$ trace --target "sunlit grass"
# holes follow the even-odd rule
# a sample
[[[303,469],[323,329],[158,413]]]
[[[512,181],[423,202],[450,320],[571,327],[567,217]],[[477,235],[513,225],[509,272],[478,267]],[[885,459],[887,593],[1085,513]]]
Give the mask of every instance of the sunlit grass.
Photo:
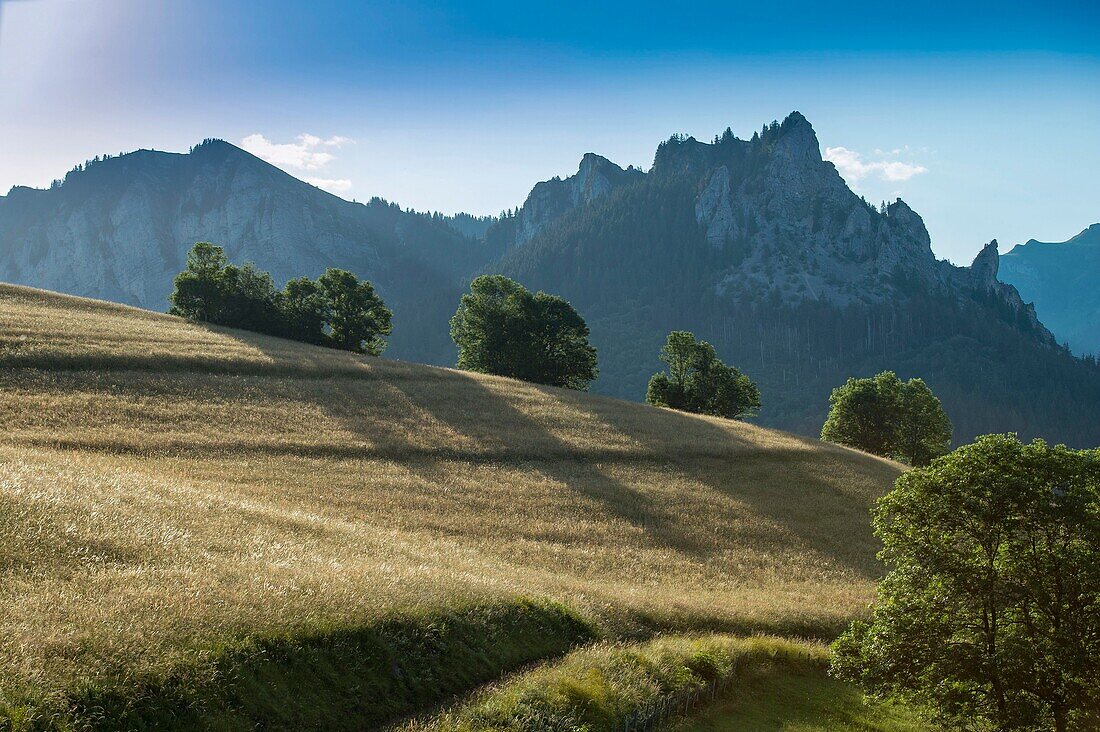
[[[753,630],[828,635],[867,606],[879,571],[866,510],[892,482],[900,466],[853,451],[755,427],[485,376],[362,357],[240,332],[208,328],[129,308],[0,285],[0,705],[24,698],[61,698],[86,685],[119,685],[168,674],[225,643],[248,636],[286,635],[317,627],[359,627],[397,611],[534,595],[554,598],[577,608],[613,634],[651,628]]]
[[[736,689],[712,705],[670,727],[673,732],[777,732],[917,732],[933,729],[912,710],[885,702],[869,700],[853,685],[830,678],[821,670],[806,672],[777,672],[773,670],[750,677],[740,689]]]
[[[645,643],[595,645],[491,687],[434,718],[407,724],[405,732],[499,732],[524,730],[612,732],[650,728],[664,719],[648,716],[657,702],[684,714],[690,710],[689,696],[696,694],[707,700],[720,691],[724,698],[742,698],[751,693],[751,688],[761,676],[823,673],[828,658],[825,646],[766,637],[742,638],[716,635],[690,638],[662,638]]]

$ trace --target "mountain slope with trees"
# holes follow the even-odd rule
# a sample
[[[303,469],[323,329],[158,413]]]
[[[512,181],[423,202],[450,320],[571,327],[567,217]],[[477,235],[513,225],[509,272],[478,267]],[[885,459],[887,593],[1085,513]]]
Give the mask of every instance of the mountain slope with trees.
[[[892,370],[904,378],[921,377],[941,397],[960,443],[985,432],[1012,431],[1080,445],[1100,443],[1100,427],[1092,415],[1100,403],[1100,369],[1065,353],[1014,288],[997,281],[997,242],[985,246],[968,269],[935,259],[923,221],[902,200],[877,208],[850,192],[832,164],[823,160],[810,122],[796,112],[744,141],[727,132],[708,144],[676,135],[659,147],[652,169],[641,178],[543,224],[540,234],[504,255],[498,269],[530,287],[552,291],[571,301],[587,320],[600,355],[601,374],[593,389],[636,399],[659,364],[658,357],[666,332],[686,329],[714,345],[720,358],[757,380],[761,393],[761,422],[815,435],[824,421],[830,390],[848,378]]]

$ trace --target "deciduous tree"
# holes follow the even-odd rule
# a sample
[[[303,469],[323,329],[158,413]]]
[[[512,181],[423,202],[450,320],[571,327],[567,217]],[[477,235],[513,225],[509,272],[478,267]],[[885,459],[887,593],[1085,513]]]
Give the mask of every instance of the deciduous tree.
[[[753,381],[738,370],[723,363],[717,356],[712,345],[704,341],[698,341],[692,333],[684,331],[670,332],[659,358],[668,365],[668,372],[655,374],[650,380],[646,396],[647,403],[686,411],[730,418],[740,418],[754,414],[760,407],[760,393]]]
[[[895,489],[879,501],[874,513],[874,527],[884,546],[881,557],[888,568],[869,622],[857,622],[834,644],[834,674],[859,683],[871,693],[899,698],[929,708],[947,727],[963,729],[1020,730],[1100,730],[1100,453],[1049,446],[1040,440],[1024,445],[1012,435],[988,435],[898,479]]]
[[[470,370],[501,375],[554,386],[585,390],[598,373],[596,349],[588,342],[589,330],[584,320],[568,302],[559,297],[541,292],[533,294],[517,282],[499,275],[484,275],[474,279],[469,293],[463,295],[458,309],[451,321],[451,336],[459,348],[458,367]]]
[[[916,466],[923,466],[949,449],[952,432],[952,426],[938,399],[920,378],[902,382],[893,371],[885,371],[872,378],[850,378],[830,395],[830,411],[821,431],[822,439],[857,448],[879,455],[898,458]]]

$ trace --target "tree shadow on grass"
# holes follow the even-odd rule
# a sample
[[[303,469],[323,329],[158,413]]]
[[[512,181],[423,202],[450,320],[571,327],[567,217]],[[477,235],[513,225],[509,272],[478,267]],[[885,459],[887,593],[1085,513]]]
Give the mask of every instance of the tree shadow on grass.
[[[394,385],[410,403],[455,434],[468,438],[476,447],[463,455],[457,455],[445,448],[439,449],[435,456],[441,461],[458,459],[531,471],[562,485],[600,506],[612,516],[644,532],[656,544],[698,559],[706,556],[706,545],[683,529],[667,509],[644,492],[609,474],[608,466],[637,465],[646,460],[656,460],[625,447],[611,446],[604,448],[577,447],[556,435],[547,425],[522,411],[503,394],[489,387],[483,379],[458,371],[448,371],[444,380],[399,382]]]
[[[563,415],[537,417],[522,411],[503,380],[498,388],[487,378],[456,371],[437,371],[438,378],[401,380],[390,383],[408,404],[456,435],[468,438],[470,449],[429,448],[408,445],[394,450],[395,456],[407,448],[408,465],[430,483],[446,478],[441,462],[457,460],[520,467],[540,474],[597,503],[611,515],[645,532],[653,542],[701,562],[714,554],[714,537],[698,529],[718,527],[720,517],[706,515],[716,496],[731,497],[779,528],[774,535],[759,538],[778,551],[794,546],[872,579],[882,572],[874,557],[877,546],[870,530],[867,491],[838,485],[838,471],[848,471],[869,487],[882,476],[882,490],[888,488],[892,469],[852,452],[783,435],[772,445],[761,445],[757,436],[693,415],[554,388],[531,385],[564,405]],[[646,464],[712,493],[711,500],[696,493],[674,506],[612,475],[615,471]],[[569,410],[593,419],[596,446],[576,447],[554,433],[554,422],[568,419]],[[346,428],[367,433],[367,427],[355,413],[371,409],[362,405],[340,415]]]
[[[866,483],[881,479],[884,491],[893,478],[889,466],[875,466],[872,458],[783,436],[772,445],[760,445],[759,436],[688,414],[559,389],[531,385],[577,413],[593,418],[593,428],[607,434],[593,437],[594,446],[576,447],[552,432],[552,421],[526,414],[507,393],[482,377],[451,370],[431,370],[397,361],[376,360],[322,348],[295,348],[285,340],[240,331],[212,328],[270,356],[274,363],[238,371],[261,378],[306,379],[310,384],[301,395],[313,401],[350,434],[352,445],[282,444],[255,447],[262,452],[317,457],[399,460],[429,484],[446,480],[445,461],[500,465],[537,472],[603,507],[611,515],[639,529],[657,544],[702,561],[713,553],[713,538],[701,536],[697,528],[720,529],[712,517],[690,515],[694,525],[684,525],[684,505],[672,506],[610,474],[649,462],[656,468],[737,501],[780,528],[767,541],[780,551],[792,543],[873,579],[880,574],[870,529],[867,490],[843,490],[832,467],[842,469]],[[408,407],[425,415],[462,443],[448,445],[414,440],[424,427],[402,411]],[[379,422],[409,420],[409,434],[381,428]],[[208,365],[180,364],[185,370],[206,371]],[[141,363],[136,368],[154,370],[156,364]],[[701,514],[709,508],[704,500],[697,509]]]
[[[899,470],[883,461],[836,446],[776,432],[762,439],[774,439],[780,444],[770,445],[737,433],[740,427],[731,421],[728,425],[673,410],[661,410],[661,417],[649,414],[655,407],[606,399],[587,400],[586,407],[609,427],[657,453],[663,452],[681,474],[717,493],[745,503],[756,513],[789,532],[789,537],[774,537],[779,542],[793,538],[801,548],[818,554],[868,578],[877,580],[882,570],[875,556],[878,546],[870,527],[870,498],[889,489]],[[860,485],[837,485],[844,475],[849,476]],[[678,444],[669,450],[668,438],[671,434]],[[652,428],[659,418],[663,425],[660,432]]]

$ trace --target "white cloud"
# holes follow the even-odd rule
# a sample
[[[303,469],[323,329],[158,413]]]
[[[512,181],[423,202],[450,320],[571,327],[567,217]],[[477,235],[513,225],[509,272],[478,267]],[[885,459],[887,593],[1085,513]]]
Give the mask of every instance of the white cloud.
[[[875,155],[879,156],[879,160],[864,161],[861,154],[843,147],[826,147],[824,158],[834,164],[844,179],[854,187],[863,179],[874,176],[882,180],[893,182],[906,181],[919,174],[927,172],[927,168],[922,165],[895,160],[885,159],[889,156],[895,157],[908,150],[899,148],[889,151],[875,150]]]
[[[308,183],[317,187],[328,191],[332,193],[344,193],[350,190],[352,186],[352,181],[347,179],[329,179],[308,177],[303,180]]]
[[[242,138],[241,147],[251,153],[275,165],[303,171],[319,171],[337,158],[325,149],[336,149],[352,141],[349,137],[335,136],[325,139],[306,133],[299,135],[293,143],[275,143],[259,133]]]

